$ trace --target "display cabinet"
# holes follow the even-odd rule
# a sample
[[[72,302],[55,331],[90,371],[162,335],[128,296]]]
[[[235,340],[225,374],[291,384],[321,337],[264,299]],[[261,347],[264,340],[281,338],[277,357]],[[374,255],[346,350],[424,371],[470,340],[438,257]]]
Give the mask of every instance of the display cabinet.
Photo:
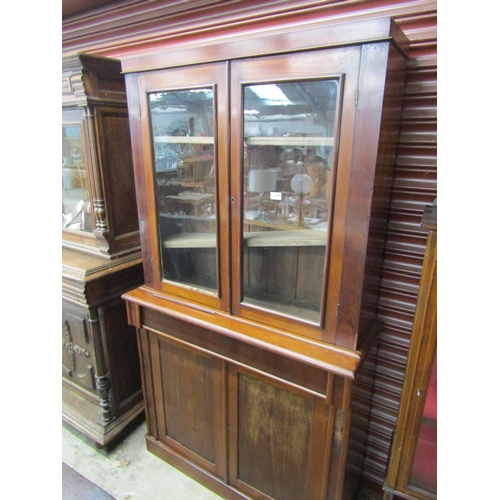
[[[412,333],[398,419],[392,445],[384,489],[384,500],[389,500],[400,497],[411,500],[428,500],[437,498],[437,203],[425,208],[422,225],[429,233],[423,267],[414,325]]]
[[[62,374],[62,409],[63,419],[92,438],[98,446],[106,446],[143,413],[143,403],[137,347],[134,330],[127,324],[125,303],[121,297],[124,292],[140,285],[143,281],[142,265],[125,84],[119,61],[81,54],[63,58],[62,67]]]
[[[149,449],[227,498],[322,499],[353,498],[359,484],[368,414],[365,360],[380,328],[375,310],[404,79],[406,39],[392,19],[336,25],[318,19],[307,29],[280,27],[272,33],[246,34],[224,42],[204,41],[123,59],[130,116],[145,278],[145,285],[125,294],[130,324],[137,328],[146,404]]]

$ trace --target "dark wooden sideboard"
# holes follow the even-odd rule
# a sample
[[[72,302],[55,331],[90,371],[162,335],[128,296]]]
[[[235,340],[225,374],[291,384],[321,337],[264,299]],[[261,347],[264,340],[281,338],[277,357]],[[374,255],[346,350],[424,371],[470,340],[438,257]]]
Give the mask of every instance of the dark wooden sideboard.
[[[375,341],[380,330],[376,305],[404,82],[408,41],[391,18],[340,24],[318,19],[304,28],[280,26],[268,34],[250,33],[231,40],[194,43],[123,59],[130,118],[145,284],[125,294],[129,324],[136,328],[146,406],[148,449],[224,497],[232,499],[354,499],[359,489],[369,412],[370,372]]]
[[[138,354],[134,330],[127,324],[125,303],[121,297],[123,293],[143,283],[143,275],[125,85],[119,61],[81,54],[63,57],[62,70],[62,331],[62,415],[64,420],[90,437],[99,446],[107,446],[129,425],[141,418],[144,405],[142,393]]]

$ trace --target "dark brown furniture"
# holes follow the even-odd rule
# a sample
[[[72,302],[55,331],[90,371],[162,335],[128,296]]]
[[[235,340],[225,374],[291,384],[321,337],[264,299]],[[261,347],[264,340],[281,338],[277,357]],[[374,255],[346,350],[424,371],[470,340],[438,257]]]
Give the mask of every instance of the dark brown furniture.
[[[143,277],[125,87],[119,61],[79,54],[62,58],[62,213],[62,409],[63,419],[93,439],[98,446],[106,446],[128,425],[142,414],[144,407],[137,347],[134,330],[127,324],[125,303],[120,295],[141,284]]]
[[[411,340],[397,424],[393,440],[384,489],[384,500],[391,500],[394,496],[412,500],[428,500],[437,498],[437,204],[425,208],[422,225],[429,233],[423,267],[414,325]]]
[[[369,408],[364,402],[370,387],[368,355],[380,328],[375,311],[404,80],[406,39],[391,18],[337,25],[317,19],[306,28],[282,27],[267,35],[241,35],[223,42],[196,43],[123,59],[131,126],[145,277],[145,285],[125,294],[129,323],[137,328],[148,426],[147,448],[224,497],[234,499],[352,499],[359,489]]]
[[[68,466],[63,461],[62,466],[62,500],[116,500],[115,498],[99,487]]]

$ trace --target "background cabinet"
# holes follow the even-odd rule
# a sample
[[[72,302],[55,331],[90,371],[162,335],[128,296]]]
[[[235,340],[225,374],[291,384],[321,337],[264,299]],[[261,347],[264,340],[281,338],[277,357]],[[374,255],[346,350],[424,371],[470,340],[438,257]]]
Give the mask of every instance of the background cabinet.
[[[369,350],[379,330],[376,302],[404,76],[406,39],[390,19],[334,26],[318,21],[315,29],[287,30],[237,45],[218,43],[124,60],[134,151],[134,160],[146,284],[125,294],[130,324],[137,328],[147,404],[148,448],[228,498],[289,498],[292,487],[297,498],[353,499],[359,485],[368,414],[358,395],[370,388],[364,373],[368,368]],[[267,112],[265,103],[254,109],[245,97],[268,86],[282,91],[290,101]],[[174,145],[179,158],[168,165],[157,155],[160,144]],[[155,113],[172,113],[190,111],[175,128],[155,117]],[[202,151],[213,163],[209,173],[194,164]],[[256,130],[249,115],[262,113],[265,132]],[[194,208],[166,208],[185,197]],[[188,186],[185,169],[195,177],[198,186]],[[201,423],[199,407],[210,417]],[[196,197],[202,212],[194,210]],[[282,131],[274,121],[278,113]],[[299,120],[298,131],[290,122]]]
[[[127,324],[125,303],[120,297],[122,293],[142,284],[143,278],[130,142],[129,124],[124,81],[118,61],[80,54],[63,58],[62,69],[62,283],[62,412],[64,420],[89,436],[100,446],[106,445],[142,413],[143,403],[137,347],[133,329]]]
[[[384,500],[391,500],[394,495],[409,499],[437,499],[437,205],[427,206],[421,224],[429,231],[416,314],[416,318],[412,335],[399,415],[392,446],[385,486]]]

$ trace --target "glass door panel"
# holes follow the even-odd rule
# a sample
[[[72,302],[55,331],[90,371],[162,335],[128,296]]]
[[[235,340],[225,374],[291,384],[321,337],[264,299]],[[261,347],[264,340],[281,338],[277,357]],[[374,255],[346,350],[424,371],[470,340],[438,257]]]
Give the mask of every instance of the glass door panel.
[[[433,364],[432,372],[428,387],[424,408],[417,439],[415,453],[410,478],[409,485],[432,493],[437,495],[437,356]]]
[[[217,245],[216,240],[217,233],[216,170],[216,156],[214,150],[214,87],[186,90],[158,92],[148,94],[152,133],[154,176],[162,274],[163,279],[210,293],[217,293],[218,287]]]
[[[82,138],[82,131],[80,123],[72,125],[63,125],[62,130],[62,227],[80,231],[93,231],[93,227],[90,210],[90,200],[86,167],[84,157]]]
[[[243,303],[258,306],[315,323],[320,323],[325,278],[327,237],[331,214],[331,196],[338,112],[339,78],[308,80],[271,84],[255,84],[243,86],[244,127],[243,132],[243,164],[244,168],[243,205]]]

